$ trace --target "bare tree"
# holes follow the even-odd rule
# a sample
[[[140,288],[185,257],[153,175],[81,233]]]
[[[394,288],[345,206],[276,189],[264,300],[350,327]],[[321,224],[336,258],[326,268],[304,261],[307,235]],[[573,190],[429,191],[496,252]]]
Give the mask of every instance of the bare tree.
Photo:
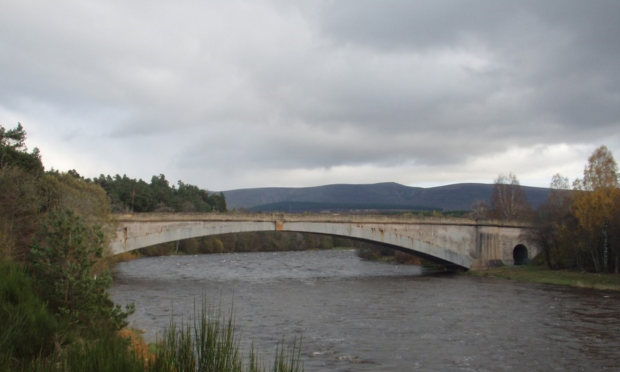
[[[523,220],[531,217],[532,213],[532,208],[528,201],[524,190],[520,185],[516,175],[510,173],[507,175],[501,173],[495,181],[495,185],[492,194],[490,212],[491,217],[503,220]]]
[[[472,207],[472,210],[469,215],[473,218],[477,219],[481,219],[489,217],[488,216],[489,209],[487,204],[483,201],[481,200],[477,200]]]
[[[537,229],[532,229],[530,239],[536,244],[541,247],[545,262],[549,268],[558,269],[563,263],[564,255],[562,241],[562,234],[565,229],[566,222],[565,221],[570,211],[570,188],[568,178],[557,174],[553,176],[550,186],[550,192],[546,203],[540,206],[536,212],[534,220]]]

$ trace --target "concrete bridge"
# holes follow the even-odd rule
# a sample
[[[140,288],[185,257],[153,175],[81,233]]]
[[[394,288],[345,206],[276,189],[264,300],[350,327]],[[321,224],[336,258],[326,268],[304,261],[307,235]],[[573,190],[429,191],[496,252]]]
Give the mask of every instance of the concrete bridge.
[[[300,232],[331,235],[363,240],[383,245],[446,265],[475,270],[500,264],[522,264],[540,252],[538,247],[527,245],[527,236],[532,227],[522,223],[491,220],[407,216],[317,214],[232,214],[138,214],[118,216],[117,236],[111,243],[111,253],[117,254],[167,242],[204,236],[246,232],[277,231]]]

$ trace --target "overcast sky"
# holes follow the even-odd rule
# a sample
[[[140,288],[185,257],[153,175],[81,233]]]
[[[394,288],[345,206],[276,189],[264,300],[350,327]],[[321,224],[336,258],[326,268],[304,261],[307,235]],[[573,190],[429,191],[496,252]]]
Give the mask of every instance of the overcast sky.
[[[492,183],[499,173],[514,172],[523,185],[547,187],[553,174],[560,173],[572,179],[581,176],[589,155],[603,143],[620,159],[620,0],[543,0],[495,1],[457,0],[377,1],[213,0],[1,0],[0,5],[0,125],[12,129],[20,121],[28,133],[28,147],[40,147],[46,169],[75,170],[87,177],[116,173],[150,181],[152,175],[163,173],[174,184],[178,179],[211,190],[277,186],[303,187],[328,184],[393,182],[422,187],[465,182]]]

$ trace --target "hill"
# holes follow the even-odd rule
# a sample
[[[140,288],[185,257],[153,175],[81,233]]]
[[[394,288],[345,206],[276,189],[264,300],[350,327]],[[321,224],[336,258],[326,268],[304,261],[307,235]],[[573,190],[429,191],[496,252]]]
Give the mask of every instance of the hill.
[[[282,188],[274,187],[232,190],[223,192],[229,209],[238,208],[244,208],[256,211],[280,211],[293,212],[331,210],[468,210],[478,201],[484,201],[488,204],[494,186],[490,184],[480,184],[466,183],[427,188],[405,186],[400,184],[390,182],[385,183],[354,185],[350,184],[340,184],[299,188]],[[523,186],[529,201],[535,209],[546,200],[550,189]]]

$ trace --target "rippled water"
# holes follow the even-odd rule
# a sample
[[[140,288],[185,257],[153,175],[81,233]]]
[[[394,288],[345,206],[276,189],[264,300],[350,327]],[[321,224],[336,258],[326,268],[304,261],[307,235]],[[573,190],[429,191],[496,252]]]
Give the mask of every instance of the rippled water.
[[[118,303],[135,302],[136,312],[131,319],[132,325],[146,330],[146,338],[152,342],[173,316],[187,318],[192,314],[195,301],[200,302],[203,295],[226,311],[234,304],[236,324],[243,340],[252,340],[257,350],[270,355],[282,337],[304,336],[302,357],[307,371],[620,371],[620,294],[616,293],[457,275],[425,274],[421,268],[360,260],[353,251],[310,251],[304,252],[259,253],[147,258],[119,264],[111,297]]]

